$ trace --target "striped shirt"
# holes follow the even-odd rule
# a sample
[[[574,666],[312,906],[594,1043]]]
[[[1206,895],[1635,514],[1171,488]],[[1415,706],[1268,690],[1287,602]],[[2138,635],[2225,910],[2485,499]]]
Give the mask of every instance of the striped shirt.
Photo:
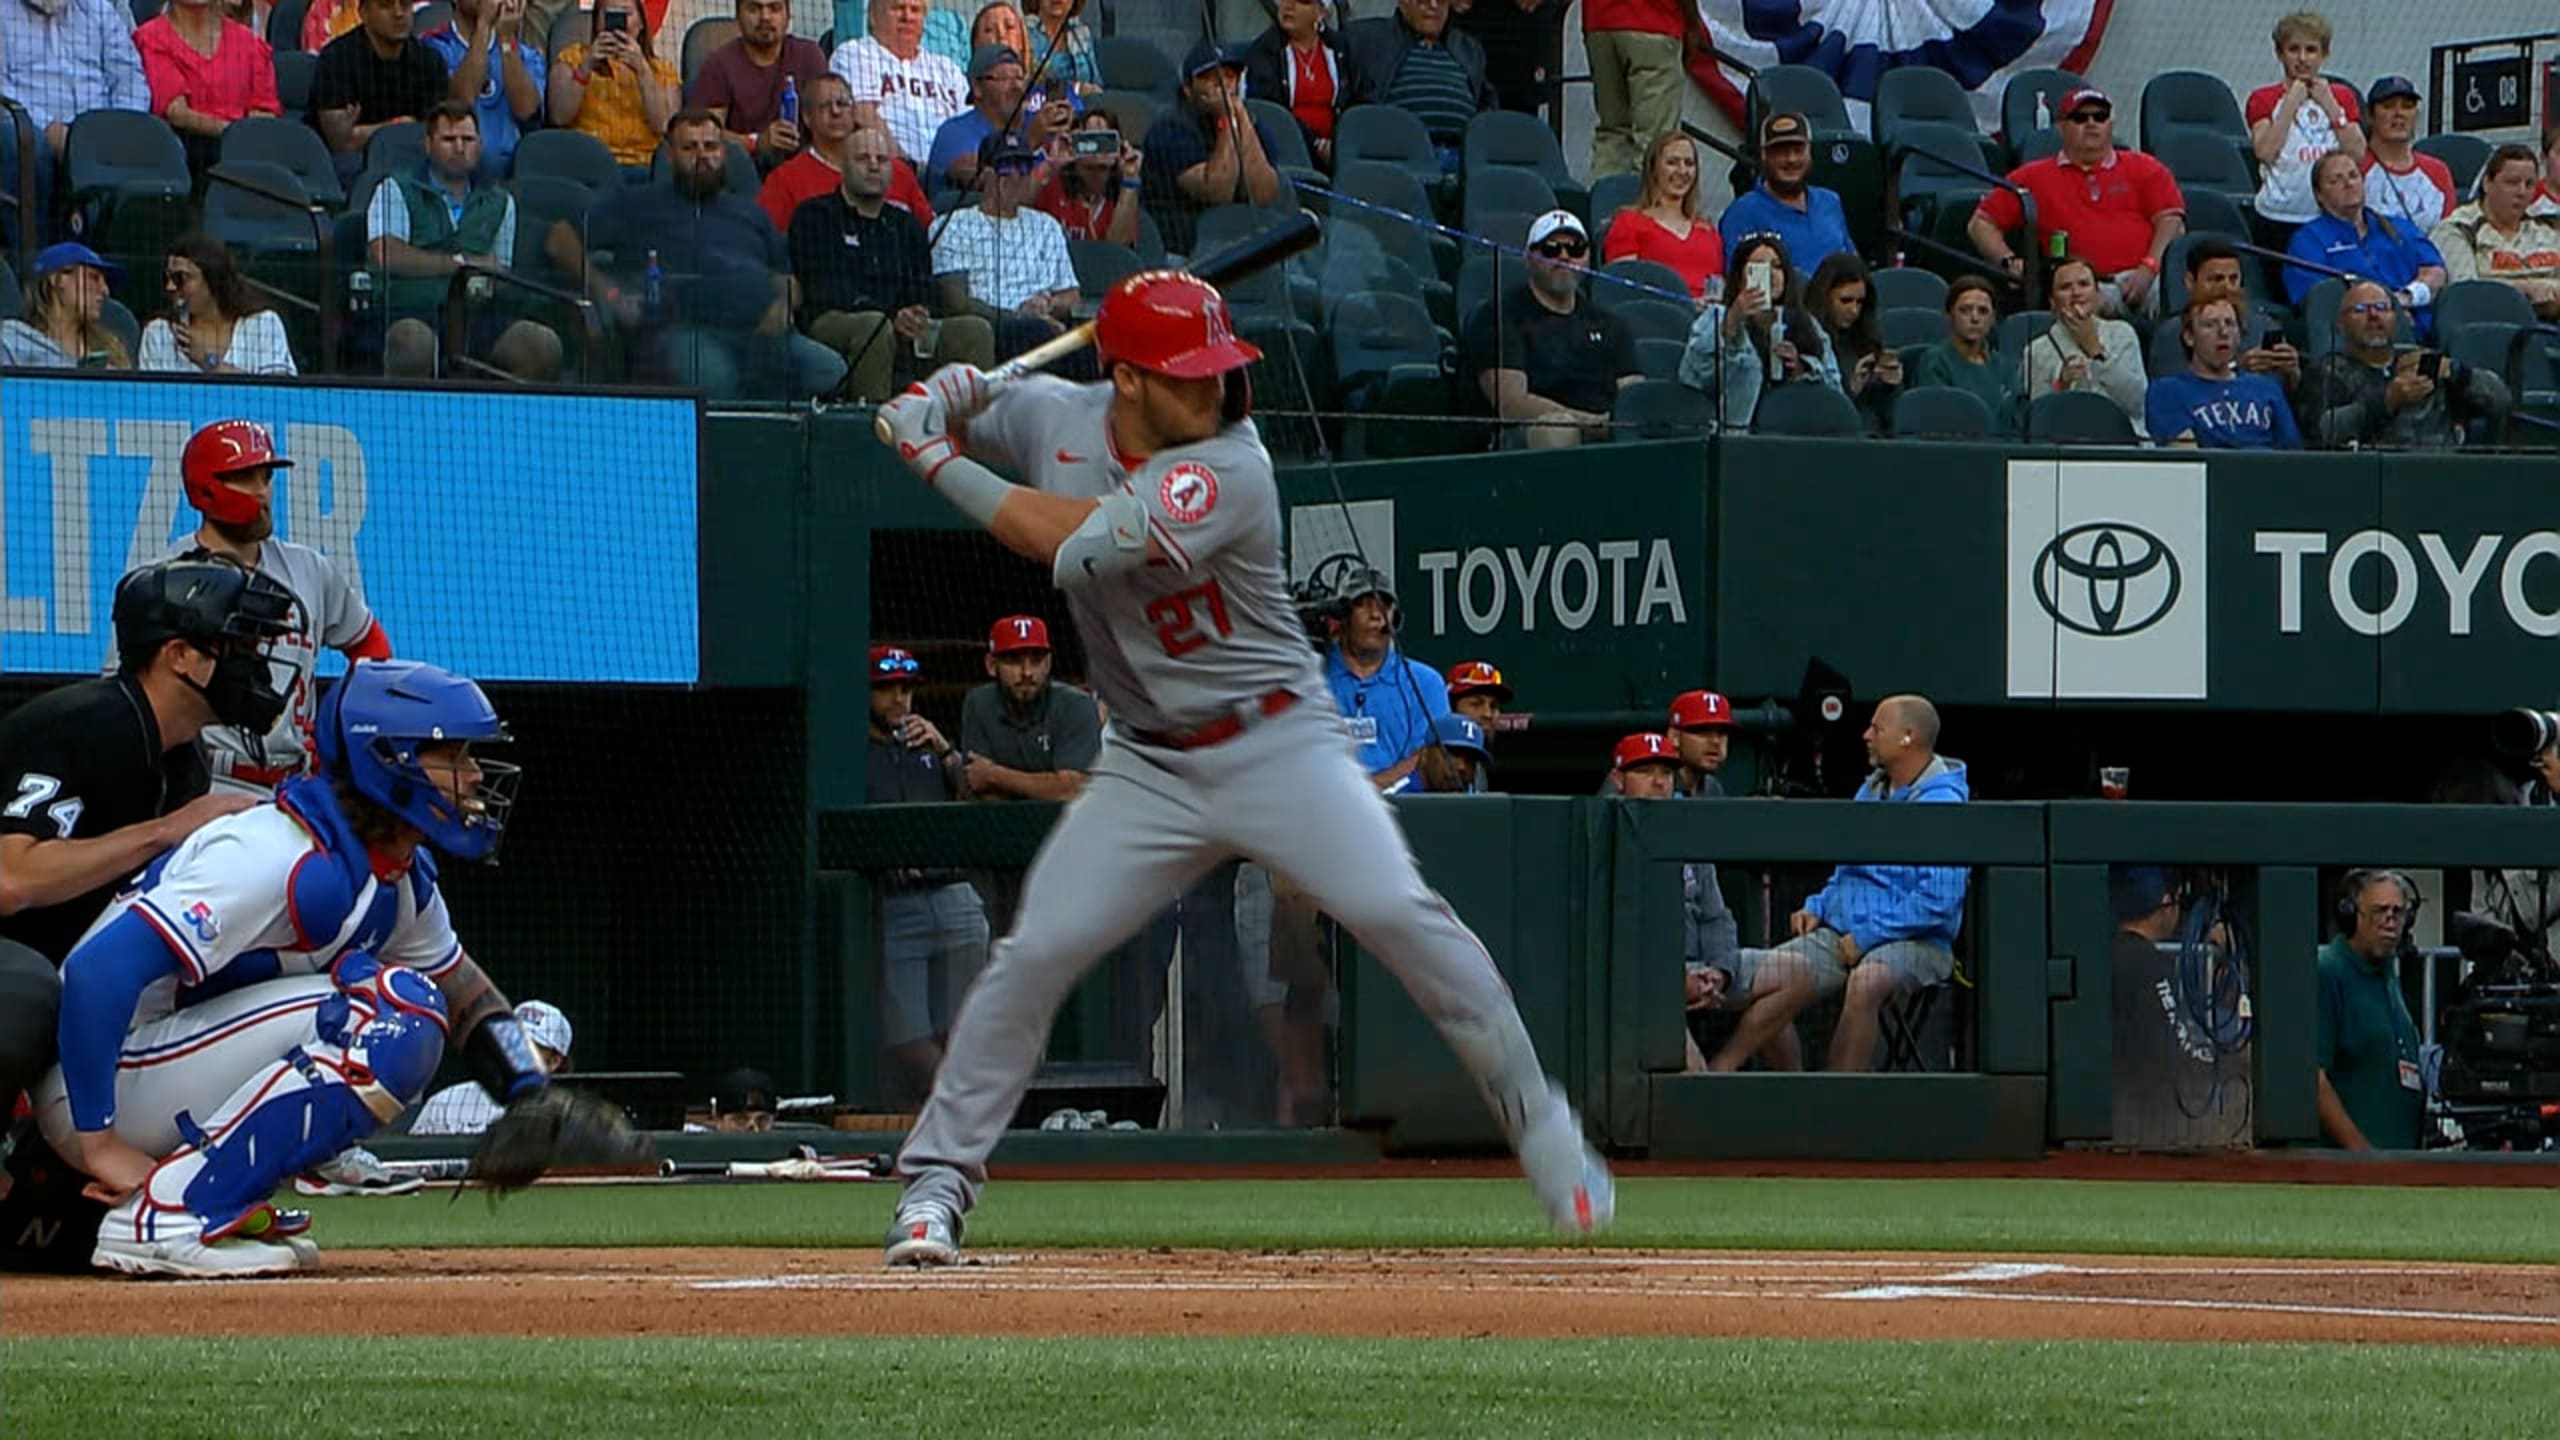
[[[1437,144],[1458,144],[1476,111],[1474,95],[1463,66],[1441,45],[1418,42],[1408,49],[1387,92],[1386,101],[1414,113]]]
[[[1009,219],[997,220],[976,206],[947,214],[932,250],[934,274],[967,273],[970,298],[1000,311],[1012,312],[1030,297],[1079,286],[1063,230],[1056,219],[1035,209],[1023,208]]]
[[[0,0],[9,17],[0,27],[0,76],[5,76],[5,89],[26,108],[38,132],[55,123],[67,124],[89,110],[106,109],[149,110],[150,96],[140,59],[133,42],[130,12],[113,0],[74,0],[50,13],[22,0]]]

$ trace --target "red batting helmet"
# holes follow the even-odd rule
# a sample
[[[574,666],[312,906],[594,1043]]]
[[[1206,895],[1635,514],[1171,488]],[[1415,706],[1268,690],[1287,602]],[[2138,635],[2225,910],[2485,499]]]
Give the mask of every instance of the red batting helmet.
[[[1621,770],[1647,764],[1678,764],[1677,753],[1668,737],[1660,733],[1647,732],[1626,736],[1615,746],[1612,769]]]
[[[1192,275],[1170,270],[1139,272],[1120,281],[1105,296],[1096,314],[1095,333],[1098,358],[1104,368],[1120,362],[1179,379],[1201,379],[1237,370],[1262,358],[1259,348],[1235,338],[1226,305],[1216,288]]]
[[[1701,689],[1683,693],[1672,701],[1668,723],[1675,729],[1728,728],[1734,725],[1733,708],[1728,698],[1716,692]]]
[[[203,427],[189,440],[182,454],[183,483],[188,502],[217,524],[244,525],[257,518],[263,502],[223,482],[227,476],[258,468],[289,468],[293,462],[279,457],[267,426],[247,419],[225,419]]]

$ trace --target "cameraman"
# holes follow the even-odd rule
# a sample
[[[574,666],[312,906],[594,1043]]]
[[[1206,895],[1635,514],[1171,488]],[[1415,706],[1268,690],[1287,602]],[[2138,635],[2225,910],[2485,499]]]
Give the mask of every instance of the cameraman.
[[[2469,766],[2439,786],[2435,803],[2501,804],[2539,807],[2560,804],[2560,714],[2521,708],[2503,713],[2492,722],[2491,743],[2500,763]],[[2547,953],[2560,928],[2560,871],[2524,867],[2474,870],[2470,875],[2471,907],[2510,928],[2524,945]],[[2525,773],[2520,785],[2514,773],[2519,768]]]
[[[2474,438],[2492,438],[2511,407],[2511,395],[2502,379],[2434,350],[2395,347],[2396,305],[2389,291],[2377,282],[2357,281],[2344,288],[2336,318],[2336,348],[2307,360],[2306,375],[2295,393],[2303,432],[2309,444],[2327,447],[2455,448]]]

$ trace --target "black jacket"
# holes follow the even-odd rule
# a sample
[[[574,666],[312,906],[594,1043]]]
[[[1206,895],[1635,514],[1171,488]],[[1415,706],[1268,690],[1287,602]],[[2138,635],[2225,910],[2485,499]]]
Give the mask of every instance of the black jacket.
[[[1354,22],[1343,30],[1342,42],[1353,84],[1352,103],[1384,103],[1404,54],[1422,39],[1398,13]],[[1453,26],[1445,27],[1439,41],[1465,72],[1479,109],[1495,109],[1496,97],[1487,77],[1486,56],[1476,38]]]

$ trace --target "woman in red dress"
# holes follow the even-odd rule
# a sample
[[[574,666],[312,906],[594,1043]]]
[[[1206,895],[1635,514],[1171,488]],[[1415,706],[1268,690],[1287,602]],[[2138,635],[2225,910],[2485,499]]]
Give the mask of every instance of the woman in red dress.
[[[1609,226],[1603,260],[1640,259],[1662,264],[1680,274],[1687,283],[1694,301],[1704,302],[1710,284],[1723,273],[1721,238],[1711,221],[1698,212],[1699,158],[1695,142],[1676,130],[1657,137],[1646,150],[1643,185],[1636,205],[1619,210]]]

